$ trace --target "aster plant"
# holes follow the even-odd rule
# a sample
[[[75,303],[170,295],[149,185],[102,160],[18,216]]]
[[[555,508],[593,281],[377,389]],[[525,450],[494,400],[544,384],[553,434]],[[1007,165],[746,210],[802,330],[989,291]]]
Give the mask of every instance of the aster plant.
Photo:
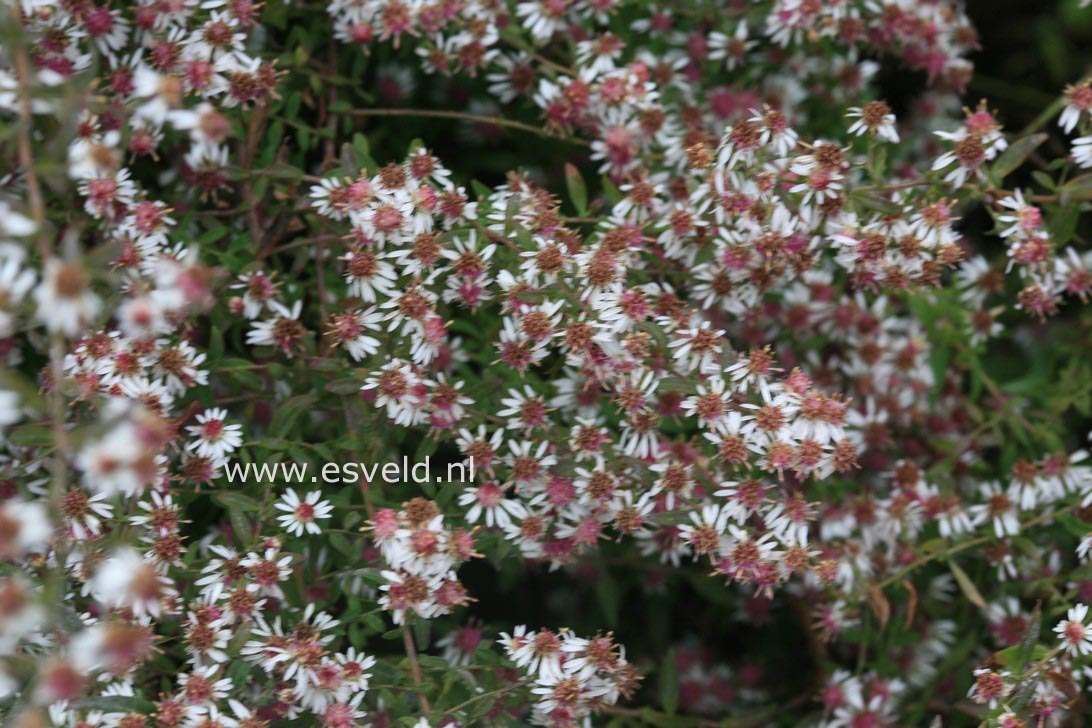
[[[1092,246],[1092,75],[1074,77],[1015,129],[989,100],[966,99],[978,40],[973,22],[953,0],[702,0],[682,5],[635,0],[133,0],[17,0],[0,8],[0,523],[0,716],[17,727],[197,728],[451,726],[1085,725],[1092,677],[1092,467],[1085,448],[1092,405]],[[425,476],[380,477],[385,463],[427,464]]]

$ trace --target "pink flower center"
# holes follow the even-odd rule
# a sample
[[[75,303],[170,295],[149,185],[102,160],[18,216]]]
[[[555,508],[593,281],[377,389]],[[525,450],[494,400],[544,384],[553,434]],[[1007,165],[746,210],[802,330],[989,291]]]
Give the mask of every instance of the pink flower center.
[[[213,441],[218,440],[224,429],[223,421],[217,419],[211,419],[202,424],[201,434],[204,440]]]

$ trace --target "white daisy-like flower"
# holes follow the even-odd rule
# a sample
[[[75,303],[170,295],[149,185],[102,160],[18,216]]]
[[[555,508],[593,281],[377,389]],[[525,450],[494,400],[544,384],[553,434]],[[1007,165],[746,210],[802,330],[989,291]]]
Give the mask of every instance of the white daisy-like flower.
[[[5,241],[12,237],[25,237],[31,235],[37,231],[37,224],[29,218],[12,210],[8,202],[0,201],[0,240]]]
[[[861,107],[853,107],[849,109],[848,117],[856,120],[848,129],[849,134],[862,135],[868,133],[892,143],[898,143],[899,137],[895,127],[896,118],[886,103],[882,101],[873,101]]]
[[[136,616],[150,615],[157,618],[161,613],[163,600],[174,593],[169,579],[156,571],[155,567],[132,548],[123,548],[116,551],[96,570],[90,584],[91,591],[97,600],[108,606],[131,608]]]
[[[197,439],[187,445],[187,449],[195,451],[199,455],[219,463],[243,443],[241,424],[226,424],[227,411],[221,408],[212,408],[198,415],[196,419],[199,424],[188,426],[187,431]]]
[[[1081,137],[1074,140],[1072,146],[1071,153],[1076,163],[1083,168],[1087,168],[1092,167],[1092,135]]]
[[[101,300],[90,288],[89,276],[79,264],[52,259],[45,263],[44,277],[34,292],[38,318],[49,331],[73,338],[90,325],[101,309]]]
[[[302,311],[302,301],[297,301],[289,308],[276,301],[269,301],[268,305],[273,316],[264,320],[253,322],[251,330],[247,333],[246,344],[253,346],[276,346],[289,355],[296,348],[305,330],[298,320]]]
[[[1088,606],[1084,604],[1078,604],[1068,610],[1067,618],[1061,621],[1054,627],[1054,631],[1065,649],[1070,655],[1077,656],[1089,654],[1092,650],[1092,631],[1085,622],[1088,614]]]
[[[20,419],[22,415],[19,404],[20,398],[16,392],[5,390],[0,390],[0,427],[6,426],[15,423]]]
[[[290,533],[297,536],[302,536],[305,531],[311,534],[320,534],[321,529],[315,520],[326,519],[332,515],[333,507],[326,501],[321,500],[321,491],[310,491],[302,500],[294,489],[289,488],[279,501],[274,505],[275,509],[285,512],[277,517],[278,523]]]

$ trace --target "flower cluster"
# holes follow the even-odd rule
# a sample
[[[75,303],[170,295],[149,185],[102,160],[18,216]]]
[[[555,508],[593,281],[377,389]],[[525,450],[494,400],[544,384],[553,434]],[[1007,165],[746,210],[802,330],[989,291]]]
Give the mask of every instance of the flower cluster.
[[[628,697],[635,690],[638,674],[625,658],[623,648],[614,643],[611,635],[597,635],[591,638],[580,638],[568,631],[557,632],[544,629],[529,634],[526,625],[518,625],[511,634],[502,634],[499,641],[512,661],[534,678],[531,692],[538,697],[533,707],[532,719],[539,725],[564,726],[576,724],[598,708],[615,704],[620,697]]]
[[[466,605],[470,597],[454,571],[458,566],[476,556],[472,533],[464,529],[444,530],[444,517],[434,502],[418,498],[404,504],[400,511],[383,509],[375,513],[372,529],[375,543],[389,569],[381,573],[386,582],[380,588],[384,593],[378,602],[382,608],[391,611],[395,624],[405,623],[407,612],[425,619],[452,612],[456,607]]]
[[[1023,131],[985,101],[958,112],[978,38],[960,4],[944,0],[701,0],[684,8],[637,0],[331,0],[320,13],[305,4],[240,0],[24,0],[0,9],[0,156],[11,168],[0,180],[0,717],[14,725],[192,728],[586,725],[596,716],[666,725],[714,720],[848,726],[910,725],[939,710],[1007,728],[1087,720],[1082,692],[1092,688],[1092,470],[1088,456],[1091,259],[1086,228],[1092,178],[1092,80],[1079,79]],[[424,478],[388,481],[384,462],[440,464]],[[914,89],[902,96],[881,71],[907,69]]]

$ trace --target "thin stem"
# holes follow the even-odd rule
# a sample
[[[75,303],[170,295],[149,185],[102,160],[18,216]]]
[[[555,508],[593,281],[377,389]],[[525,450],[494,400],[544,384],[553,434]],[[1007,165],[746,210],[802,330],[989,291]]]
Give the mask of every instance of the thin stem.
[[[920,557],[895,573],[877,584],[878,588],[883,589],[899,581],[907,575],[924,565],[943,557],[948,557],[965,550],[997,539],[991,534],[976,538],[957,544],[946,550],[939,551]],[[1020,531],[1022,532],[1029,528],[1044,523],[1069,510],[1069,506],[1034,517],[1020,525]]]
[[[916,187],[931,185],[930,180],[920,179],[916,179],[902,182],[884,185],[864,185],[853,188],[850,192],[894,191]]]
[[[457,111],[401,108],[373,108],[351,110],[350,114],[357,117],[384,116],[411,116],[429,118],[447,118],[519,130],[534,134],[544,138],[555,139],[588,146],[589,142],[578,138],[559,135],[550,132],[545,129],[521,122],[497,116],[486,116]]]
[[[24,169],[30,210],[37,227],[37,245],[43,264],[52,258],[52,247],[46,228],[46,212],[40,184],[35,167],[31,134],[33,123],[31,96],[29,88],[31,76],[29,58],[22,37],[12,52],[20,94],[20,121],[17,132],[19,164]],[[50,367],[51,389],[50,403],[51,425],[54,447],[52,454],[50,496],[59,523],[67,484],[68,455],[70,446],[66,423],[66,404],[63,393],[65,344],[61,334],[53,334],[50,338]],[[57,578],[62,590],[65,578],[65,552],[62,538],[57,548]],[[13,10],[14,17],[19,19],[19,8],[17,3]]]
[[[16,75],[20,93],[19,122],[17,133],[17,148],[19,163],[23,169],[28,193],[28,201],[33,218],[37,226],[37,245],[43,263],[52,257],[51,244],[47,233],[45,208],[40,184],[35,167],[31,134],[33,126],[32,101],[29,89],[31,76],[30,71],[30,63],[25,44],[20,41],[12,51]],[[19,17],[19,10],[17,2],[13,11],[15,19]]]
[[[503,687],[484,693],[475,696],[443,711],[442,715],[449,715],[454,714],[468,706],[487,698],[499,698],[500,696],[524,686],[523,682],[518,681]]]
[[[240,161],[240,167],[245,170],[250,170],[257,151],[261,136],[263,135],[270,108],[268,103],[263,101],[254,110],[249,119],[246,138],[243,144],[243,150]],[[261,247],[262,231],[257,206],[257,201],[253,199],[253,186],[250,175],[244,178],[242,192],[245,203],[248,207],[247,214],[248,229],[250,233],[252,245]]]
[[[404,623],[402,629],[405,651],[410,663],[411,675],[414,684],[417,690],[420,705],[423,712],[426,717],[431,716],[431,709],[427,697],[421,688],[423,680],[413,637],[409,625]]]

